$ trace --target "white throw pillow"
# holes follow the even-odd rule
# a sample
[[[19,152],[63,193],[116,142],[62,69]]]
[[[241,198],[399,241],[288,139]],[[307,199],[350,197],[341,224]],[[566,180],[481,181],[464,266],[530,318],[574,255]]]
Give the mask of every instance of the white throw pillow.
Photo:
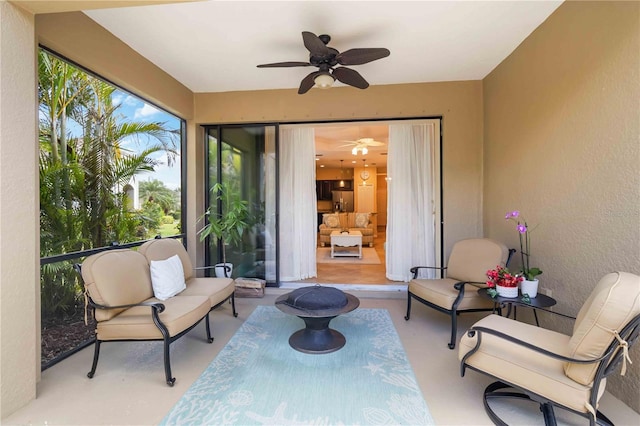
[[[175,255],[165,260],[150,262],[150,270],[152,285],[155,297],[160,300],[165,300],[178,294],[186,288],[182,263],[178,255]]]

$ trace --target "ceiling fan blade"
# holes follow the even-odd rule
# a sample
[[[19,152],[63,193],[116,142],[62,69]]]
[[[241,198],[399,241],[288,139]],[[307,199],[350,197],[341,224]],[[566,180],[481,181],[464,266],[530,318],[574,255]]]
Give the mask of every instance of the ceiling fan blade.
[[[300,86],[298,90],[298,94],[303,94],[307,92],[315,85],[315,81],[314,81],[316,76],[323,73],[319,71],[315,71],[306,76],[301,82]]]
[[[305,66],[309,66],[313,65],[307,62],[299,62],[291,61],[289,62],[285,62],[273,63],[257,65],[258,68],[282,67],[293,67]]]
[[[329,49],[322,41],[318,36],[311,32],[303,31],[302,34],[304,46],[308,49],[311,54],[318,56],[324,56],[330,53]]]
[[[357,48],[345,51],[337,55],[336,59],[339,64],[344,65],[359,65],[363,64],[386,57],[390,55],[390,51],[385,48]]]
[[[360,89],[365,89],[369,87],[369,83],[356,71],[345,67],[338,67],[333,72],[333,76],[343,83]]]

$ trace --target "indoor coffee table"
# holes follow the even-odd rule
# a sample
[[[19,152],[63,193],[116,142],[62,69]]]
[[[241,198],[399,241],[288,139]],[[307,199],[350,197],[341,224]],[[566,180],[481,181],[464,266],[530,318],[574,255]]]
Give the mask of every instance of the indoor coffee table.
[[[362,233],[358,231],[334,231],[330,234],[331,242],[331,258],[342,256],[346,256],[362,258]],[[341,247],[345,248],[354,247],[358,248],[357,252],[353,250],[335,250],[336,247]]]

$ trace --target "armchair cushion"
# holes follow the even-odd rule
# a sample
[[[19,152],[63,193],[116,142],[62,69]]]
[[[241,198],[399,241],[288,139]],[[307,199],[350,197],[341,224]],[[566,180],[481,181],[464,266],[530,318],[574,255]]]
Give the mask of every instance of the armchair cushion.
[[[487,280],[486,271],[495,268],[498,264],[504,266],[509,250],[504,244],[487,238],[468,239],[457,242],[454,246],[448,262],[447,277],[453,278],[459,281],[463,281],[485,283]]]
[[[454,303],[460,292],[453,286],[459,281],[449,278],[444,279],[414,279],[410,281],[408,289],[409,292],[423,299],[448,310],[452,309]],[[478,287],[474,285],[466,285],[464,297],[457,307],[458,310],[477,309],[492,309],[494,305],[492,301],[479,297],[477,293]]]
[[[597,358],[603,355],[608,347],[615,332],[619,332],[628,321],[640,313],[640,278],[633,274],[622,272],[608,274],[601,279],[577,315],[572,337],[569,342],[569,356],[576,359]],[[565,363],[564,370],[566,375],[581,384],[587,385],[593,381],[598,363],[588,364]]]
[[[471,366],[523,389],[527,389],[550,400],[556,401],[579,412],[588,412],[584,402],[589,400],[591,387],[576,382],[564,374],[564,362],[512,343],[496,336],[483,332],[481,347],[465,361]],[[485,327],[512,336],[559,355],[570,356],[568,352],[570,336],[496,315],[489,315],[474,324],[474,327]],[[459,353],[459,360],[476,345],[477,335],[470,338],[467,333],[460,340]],[[603,381],[598,398],[602,396],[605,387]]]
[[[174,255],[164,260],[150,260],[150,271],[154,296],[158,299],[163,301],[178,294],[186,288],[182,263],[178,255]]]

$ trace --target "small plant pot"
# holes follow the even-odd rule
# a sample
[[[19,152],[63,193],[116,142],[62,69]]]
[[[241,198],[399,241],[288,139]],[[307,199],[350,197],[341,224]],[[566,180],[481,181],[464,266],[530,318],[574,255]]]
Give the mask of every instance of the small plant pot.
[[[520,285],[521,292],[523,295],[527,293],[530,298],[534,298],[537,296],[539,280],[535,279],[536,280],[523,280]]]
[[[496,286],[496,290],[498,294],[498,296],[502,297],[511,298],[516,298],[518,295],[518,287],[508,287],[497,285]]]
[[[222,264],[224,263],[219,263],[215,265],[215,273],[216,277],[223,278],[227,277],[230,278],[232,274],[233,268],[233,264],[231,263]],[[225,276],[225,269],[224,265],[226,265],[228,268],[227,274]]]

